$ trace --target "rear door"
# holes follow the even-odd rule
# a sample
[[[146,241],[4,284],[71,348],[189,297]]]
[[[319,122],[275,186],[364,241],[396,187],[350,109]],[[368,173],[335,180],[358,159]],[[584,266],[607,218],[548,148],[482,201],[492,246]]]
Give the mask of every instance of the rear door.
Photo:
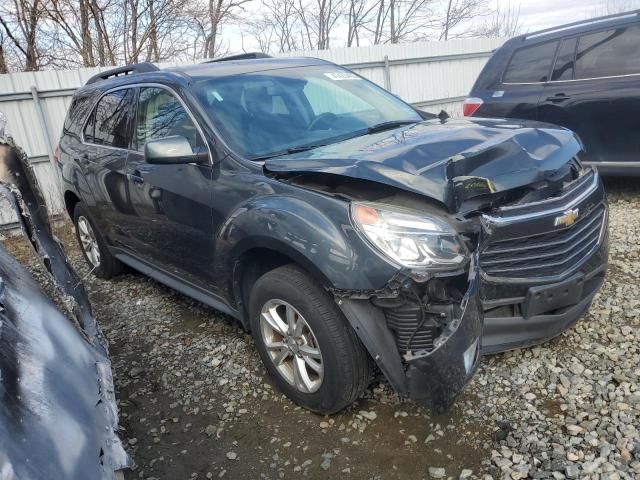
[[[79,162],[82,167],[93,201],[88,207],[101,231],[112,245],[119,243],[122,239],[120,225],[124,216],[130,208],[126,193],[126,162],[132,137],[133,117],[135,102],[134,88],[122,88],[105,93],[98,101],[83,130],[84,149],[80,156]]]
[[[212,214],[213,181],[211,164],[196,164],[162,165],[145,163],[144,146],[146,142],[174,135],[180,135],[188,139],[194,152],[208,150],[200,130],[186,108],[173,91],[161,86],[141,86],[139,90],[134,147],[127,160],[127,183],[133,211],[123,224],[128,237],[129,247],[138,258],[182,279],[211,291],[213,273],[210,268],[215,248],[215,235]]]
[[[514,51],[498,85],[490,90],[481,93],[483,104],[473,116],[522,118],[536,120],[537,108],[545,83],[548,79],[558,43],[556,40],[543,43],[537,44],[520,48]]]
[[[612,166],[629,165],[633,162],[640,167],[640,32],[640,25],[632,24],[617,28],[594,32],[563,40],[558,52],[550,82],[545,85],[539,109],[539,119],[566,127],[578,133],[586,148],[586,154],[582,157],[585,162]]]

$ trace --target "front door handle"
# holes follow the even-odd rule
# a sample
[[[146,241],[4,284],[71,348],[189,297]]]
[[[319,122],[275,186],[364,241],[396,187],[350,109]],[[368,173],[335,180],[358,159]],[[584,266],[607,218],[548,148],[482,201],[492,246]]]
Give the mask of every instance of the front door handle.
[[[546,98],[546,101],[554,103],[557,103],[568,100],[571,98],[569,96],[563,93],[559,93],[557,94]]]
[[[127,174],[127,178],[132,181],[133,184],[137,185],[141,185],[144,183],[144,179],[141,174],[142,173],[138,170],[134,170],[133,173],[131,173]]]

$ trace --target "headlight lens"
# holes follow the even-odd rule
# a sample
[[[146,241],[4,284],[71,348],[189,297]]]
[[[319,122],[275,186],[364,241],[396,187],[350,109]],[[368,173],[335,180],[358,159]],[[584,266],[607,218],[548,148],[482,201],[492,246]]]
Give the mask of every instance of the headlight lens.
[[[450,269],[461,266],[467,259],[466,248],[457,234],[444,222],[434,217],[418,215],[372,204],[352,203],[351,208],[353,222],[364,237],[384,254],[404,266],[414,268]]]

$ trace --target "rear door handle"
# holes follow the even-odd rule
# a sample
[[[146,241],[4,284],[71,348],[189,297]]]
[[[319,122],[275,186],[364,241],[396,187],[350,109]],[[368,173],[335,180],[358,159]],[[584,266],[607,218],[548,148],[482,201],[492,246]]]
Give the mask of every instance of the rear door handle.
[[[571,98],[567,95],[562,93],[558,93],[558,94],[546,98],[546,101],[554,103],[556,103],[568,100]]]

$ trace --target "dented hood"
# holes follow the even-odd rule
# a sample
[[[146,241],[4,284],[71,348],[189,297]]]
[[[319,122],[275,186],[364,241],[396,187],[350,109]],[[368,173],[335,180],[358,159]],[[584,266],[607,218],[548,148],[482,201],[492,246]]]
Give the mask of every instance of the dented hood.
[[[265,162],[264,171],[279,175],[293,175],[314,173],[336,175],[382,183],[426,196],[443,203],[451,211],[456,211],[460,201],[475,196],[497,193],[543,181],[551,177],[582,149],[580,143],[571,131],[538,122],[503,119],[451,119],[446,121],[432,120],[401,128],[355,138],[309,151],[270,159]]]

